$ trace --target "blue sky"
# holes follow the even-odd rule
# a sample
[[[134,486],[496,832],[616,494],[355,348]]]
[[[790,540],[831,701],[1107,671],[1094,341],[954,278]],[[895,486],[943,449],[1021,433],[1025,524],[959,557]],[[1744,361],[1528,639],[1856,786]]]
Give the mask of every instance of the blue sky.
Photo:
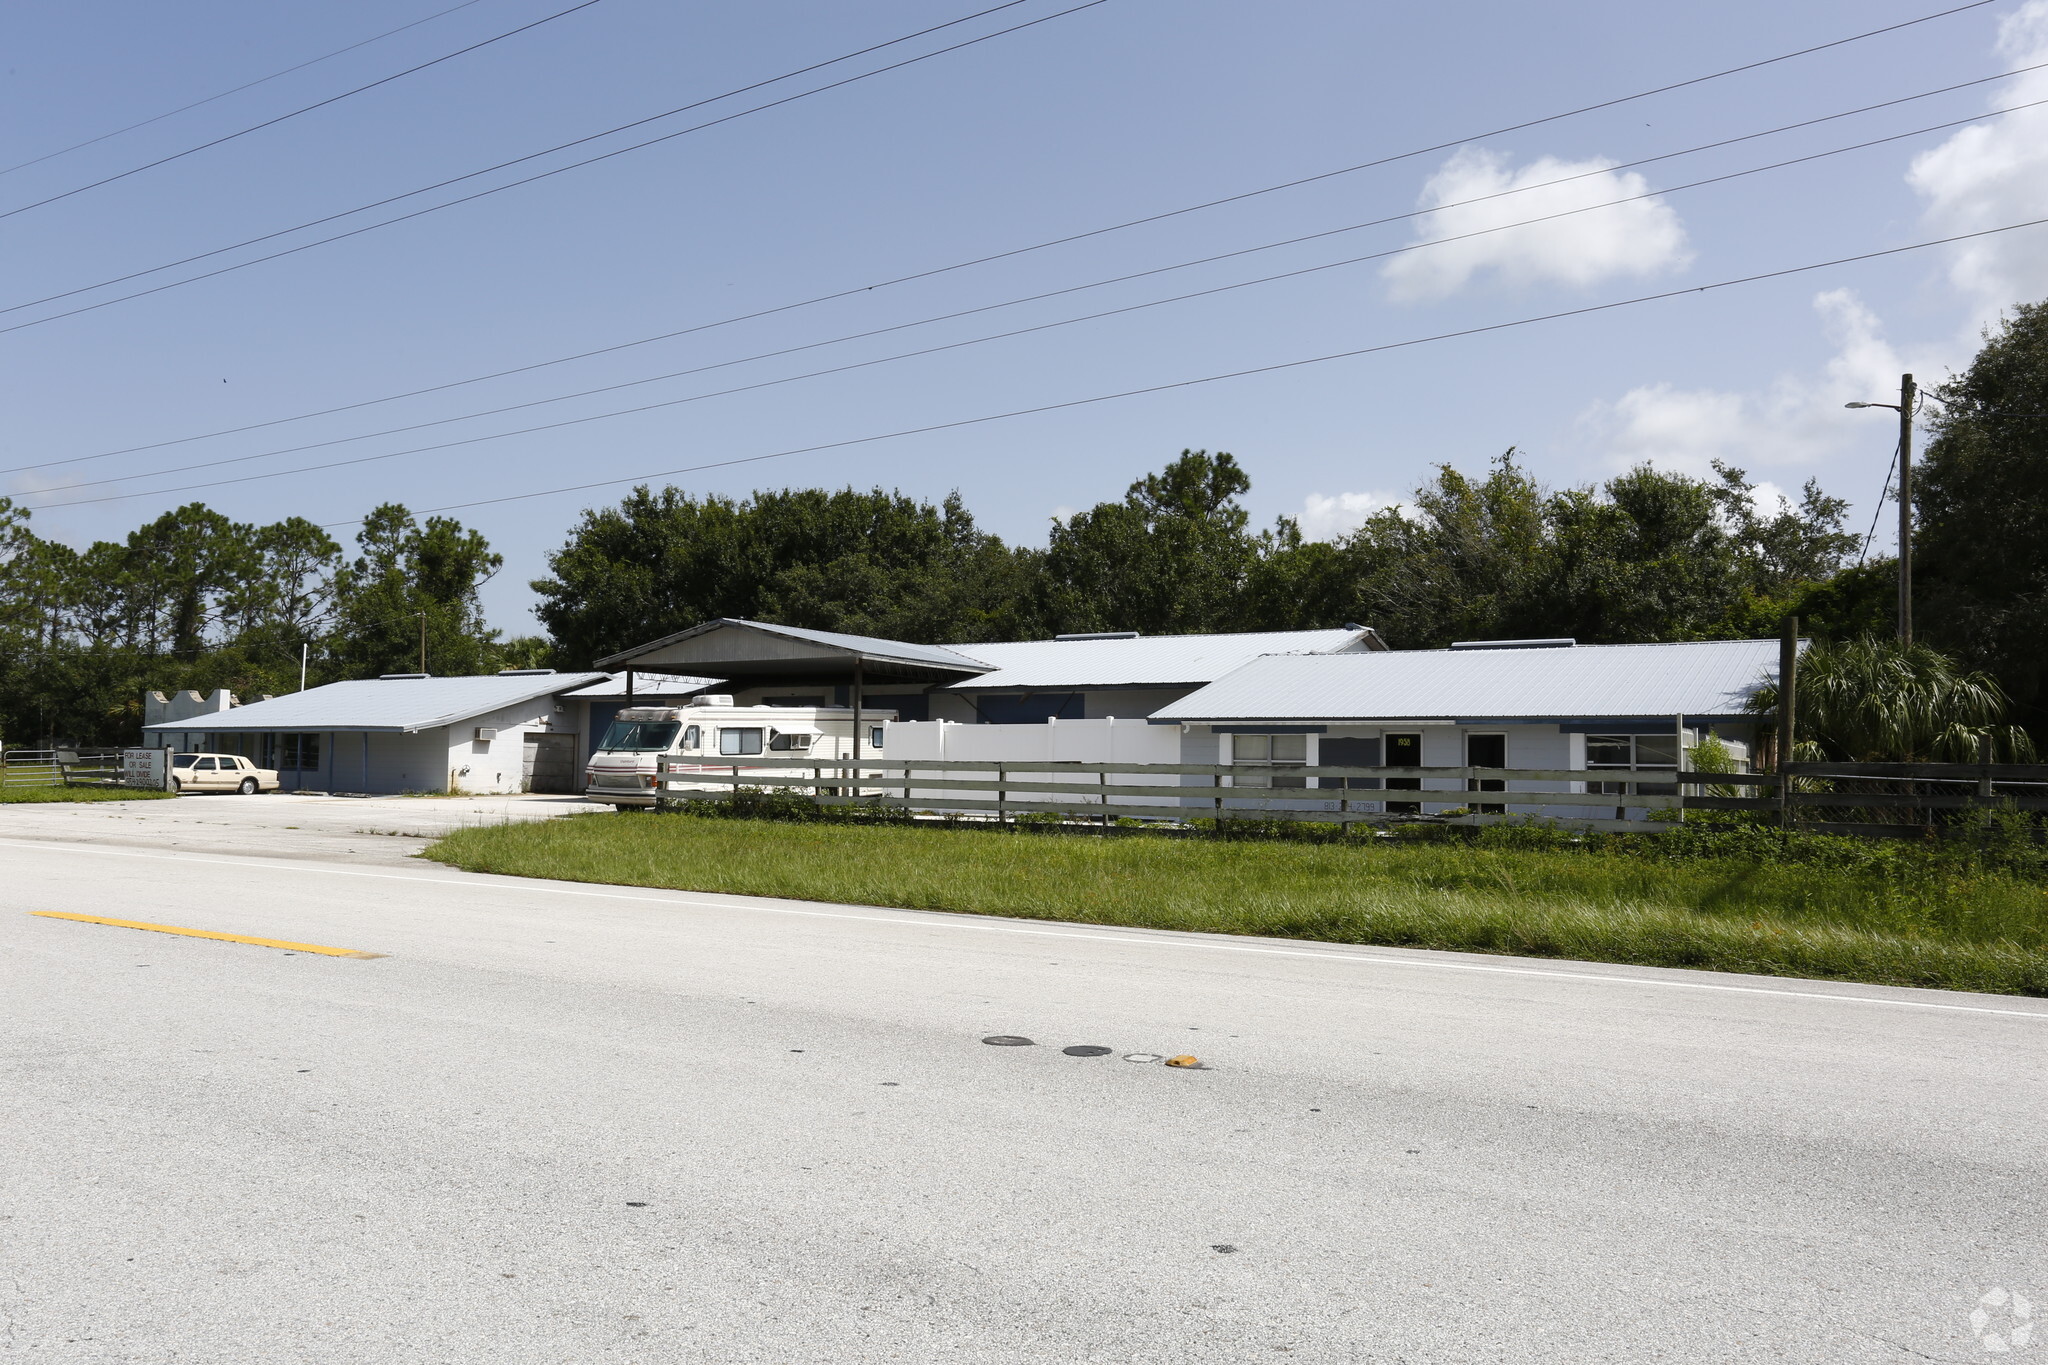
[[[1477,133],[1935,12],[1939,0],[1675,7],[1617,3],[1384,6],[1309,0],[1110,0],[1022,32],[350,240],[0,336],[0,466],[43,534],[84,544],[195,498],[240,519],[342,522],[387,499],[426,509],[846,440],[1470,328],[2048,216],[2048,115],[1985,111],[2048,97],[2047,71],[1632,170],[1607,167],[2048,61],[2048,0],[2008,0],[1775,66],[1498,137]],[[2048,296],[2048,227],[1967,244],[1276,373],[675,477],[696,492],[851,482],[936,499],[957,488],[990,530],[1038,544],[1052,516],[1108,498],[1185,447],[1232,450],[1253,476],[1252,509],[1332,535],[1449,463],[1474,471],[1510,444],[1551,485],[1593,482],[1642,459],[1697,472],[1721,457],[1788,491],[1812,476],[1871,516],[1890,453],[1889,416],[1840,406],[1963,365],[1999,307]],[[601,3],[316,112],[0,222],[0,307],[90,284],[418,187],[975,11],[973,3]],[[1,19],[0,166],[11,166],[435,13],[446,0],[72,5],[20,0]],[[480,0],[381,41],[121,136],[0,175],[0,213],[306,105],[565,8],[572,1]],[[1001,262],[416,399],[83,464],[49,463],[352,403],[706,323],[1440,143],[1446,150]],[[157,491],[655,403],[1097,312],[1624,198],[1635,202],[1216,295],[814,379],[435,452],[182,492]],[[1568,177],[1573,181],[1290,247],[588,398],[178,476],[152,471],[326,441],[710,365]],[[531,631],[529,581],[584,507],[615,501],[626,485],[461,510],[509,560],[486,594],[494,625]],[[1065,8],[1077,0],[1029,0],[941,34],[640,131],[644,137]],[[1696,190],[1668,186],[1955,120],[1977,122]],[[0,315],[3,327],[192,273],[185,270]]]

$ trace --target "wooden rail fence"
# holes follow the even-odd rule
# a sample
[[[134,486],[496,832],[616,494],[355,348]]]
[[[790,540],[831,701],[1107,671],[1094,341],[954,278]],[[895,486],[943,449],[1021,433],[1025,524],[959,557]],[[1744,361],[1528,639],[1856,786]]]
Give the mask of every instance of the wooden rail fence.
[[[1780,793],[1781,774],[1655,770],[1418,768],[904,759],[821,760],[756,758],[725,770],[661,759],[657,795],[662,805],[717,799],[742,788],[792,792],[824,805],[858,804],[1010,821],[1023,814],[1049,814],[1077,821],[1239,819],[1373,825],[1416,821],[1480,825],[1536,817],[1585,829],[1656,829],[1686,812],[1763,813],[1816,832],[1919,836],[1936,825],[1968,823],[1968,812],[2048,811],[2048,764],[1790,764],[1791,792]],[[1388,803],[1441,808],[1427,815],[1385,809]],[[1622,792],[1587,791],[1585,786],[1618,783],[1639,789]]]

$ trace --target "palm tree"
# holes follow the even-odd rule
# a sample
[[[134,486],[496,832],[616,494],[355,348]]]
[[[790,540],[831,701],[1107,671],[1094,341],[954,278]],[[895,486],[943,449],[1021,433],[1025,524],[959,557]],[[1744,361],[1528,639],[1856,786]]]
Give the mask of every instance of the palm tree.
[[[2031,762],[2036,752],[2026,731],[2005,721],[2009,701],[1998,683],[1986,673],[1962,671],[1947,655],[1923,645],[1866,637],[1838,642],[1813,644],[1800,655],[1797,692],[1798,760],[1858,762],[1980,761],[1983,739],[1990,738],[1994,758]],[[1759,715],[1776,711],[1778,687],[1771,681],[1757,691],[1752,704]]]

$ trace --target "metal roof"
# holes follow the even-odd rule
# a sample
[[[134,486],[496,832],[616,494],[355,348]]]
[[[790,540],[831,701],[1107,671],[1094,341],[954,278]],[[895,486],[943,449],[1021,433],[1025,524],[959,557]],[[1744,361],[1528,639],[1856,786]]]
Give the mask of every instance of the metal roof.
[[[1360,646],[1371,632],[1348,629],[1232,634],[1180,635],[1109,639],[1078,639],[966,644],[958,648],[991,665],[994,671],[953,685],[946,690],[965,692],[992,690],[1191,686],[1212,682],[1264,655],[1327,653]]]
[[[1434,650],[1257,659],[1210,685],[1153,713],[1157,721],[1554,720],[1687,716],[1730,717],[1746,714],[1749,694],[1761,683],[1776,678],[1778,643],[1775,639],[1539,648]]]
[[[442,726],[542,697],[569,692],[609,678],[602,672],[376,679],[339,682],[218,712],[143,727],[147,731],[356,731],[409,733]]]
[[[989,666],[981,661],[946,647],[780,625],[737,618],[718,618],[595,662],[601,667],[614,667],[695,636],[736,627],[823,646],[875,662],[912,664],[939,667],[958,672],[985,672]]]
[[[682,696],[718,685],[722,679],[636,670],[633,682],[633,697]],[[626,676],[622,673],[602,675],[603,680],[566,694],[572,697],[584,699],[612,699],[626,697]]]

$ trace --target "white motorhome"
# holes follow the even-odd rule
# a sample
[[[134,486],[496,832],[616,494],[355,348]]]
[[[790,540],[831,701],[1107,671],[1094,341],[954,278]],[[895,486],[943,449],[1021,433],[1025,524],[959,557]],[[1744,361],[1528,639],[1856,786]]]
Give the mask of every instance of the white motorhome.
[[[670,758],[670,771],[702,771],[745,776],[750,770],[748,758],[845,760],[854,757],[855,711],[849,707],[734,705],[731,695],[695,696],[684,706],[636,707],[620,710],[585,767],[585,796],[591,801],[610,804],[620,810],[650,807],[656,803],[659,761]],[[886,722],[895,720],[895,711],[861,710],[861,754],[881,756]],[[733,783],[672,784],[670,791],[706,793],[731,792]]]

